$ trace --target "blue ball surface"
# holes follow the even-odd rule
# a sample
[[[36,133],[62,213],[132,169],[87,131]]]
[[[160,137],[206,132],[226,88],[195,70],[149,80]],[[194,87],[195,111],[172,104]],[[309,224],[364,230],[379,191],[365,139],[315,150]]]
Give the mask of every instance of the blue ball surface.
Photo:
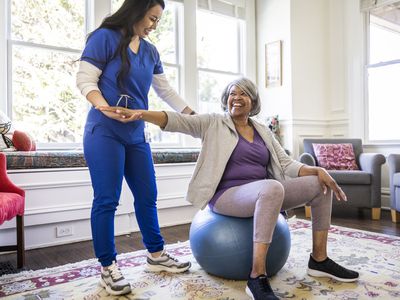
[[[199,264],[206,272],[223,278],[235,280],[247,280],[252,264],[253,238],[253,218],[240,218],[221,215],[213,212],[208,208],[198,212],[193,219],[190,229],[190,243],[193,254]],[[289,255],[291,243],[290,233],[288,225],[284,217],[280,214],[277,222],[267,256],[267,272],[268,276],[274,276],[284,265]]]

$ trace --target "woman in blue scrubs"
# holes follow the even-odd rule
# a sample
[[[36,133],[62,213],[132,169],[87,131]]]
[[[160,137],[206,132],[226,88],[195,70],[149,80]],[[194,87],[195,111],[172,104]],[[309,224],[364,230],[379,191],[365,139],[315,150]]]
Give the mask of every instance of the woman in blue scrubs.
[[[143,238],[144,244],[148,251],[147,260],[147,268],[153,271],[184,272],[190,268],[190,262],[180,262],[165,252],[163,239],[160,233],[156,206],[157,192],[154,168],[150,146],[145,137],[144,121],[128,122],[115,113],[96,110],[96,106],[121,106],[132,109],[148,109],[148,93],[151,85],[161,98],[177,111],[190,114],[195,114],[170,86],[166,80],[159,54],[155,46],[144,39],[156,28],[165,7],[163,0],[125,0],[120,9],[110,16],[105,18],[101,25],[89,35],[81,59],[77,79],[77,87],[92,105],[88,114],[83,141],[85,158],[90,172],[94,194],[91,216],[91,225],[95,254],[101,264],[101,283],[109,294],[118,295],[129,293],[131,289],[129,282],[124,278],[116,263],[116,251],[114,237],[114,219],[120,196],[124,177],[133,194],[135,213]]]

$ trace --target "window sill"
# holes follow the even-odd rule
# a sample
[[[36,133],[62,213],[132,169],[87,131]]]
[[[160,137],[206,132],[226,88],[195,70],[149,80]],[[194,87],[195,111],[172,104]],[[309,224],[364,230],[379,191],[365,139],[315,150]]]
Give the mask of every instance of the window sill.
[[[7,170],[30,169],[71,168],[82,167],[86,167],[86,163],[84,158],[83,151],[74,151],[39,151],[25,152],[21,151],[15,152],[3,152],[7,157]],[[181,163],[196,162],[199,154],[199,149],[153,149],[152,151],[154,164]]]

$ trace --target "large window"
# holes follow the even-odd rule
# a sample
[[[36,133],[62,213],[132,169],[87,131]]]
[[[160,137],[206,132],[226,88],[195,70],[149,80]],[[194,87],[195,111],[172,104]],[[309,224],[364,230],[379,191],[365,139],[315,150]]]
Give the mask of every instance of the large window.
[[[27,131],[32,135],[39,144],[63,143],[70,144],[81,142],[85,114],[87,110],[87,102],[81,100],[75,85],[76,61],[79,57],[84,41],[86,33],[85,18],[85,0],[13,0],[8,2],[9,19],[8,34],[9,47],[8,96],[9,100],[8,113],[12,118],[14,128]]]
[[[197,63],[198,67],[199,97],[199,112],[221,112],[220,97],[223,89],[229,82],[243,74],[241,59],[242,49],[242,42],[243,22],[237,18],[221,15],[205,10],[198,10],[197,15]]]
[[[396,141],[400,140],[400,123],[399,118],[400,104],[398,85],[400,74],[400,1],[378,7],[371,10],[369,16],[369,63],[367,67],[368,81],[368,139],[371,141]]]
[[[117,10],[124,0],[7,0],[6,5],[0,4],[0,10],[7,11],[7,25],[0,26],[0,38],[3,30],[8,42],[7,51],[0,52],[0,66],[4,65],[6,70],[0,76],[7,78],[7,100],[0,100],[0,108],[5,108],[7,113],[12,119],[13,127],[30,133],[38,143],[39,148],[68,148],[81,146],[83,129],[89,104],[78,91],[75,82],[78,60],[85,43],[86,35],[95,28],[104,16]],[[230,81],[238,76],[247,75],[244,67],[246,63],[245,58],[254,59],[255,55],[246,55],[245,39],[246,35],[246,16],[249,22],[254,22],[254,18],[244,12],[247,6],[254,7],[254,0],[169,0],[157,30],[150,35],[149,39],[159,50],[165,73],[170,83],[192,108],[199,112],[220,112],[219,98],[223,88]],[[185,144],[181,134],[162,133],[156,126],[149,126],[153,145],[158,146],[179,146]],[[170,108],[151,91],[149,97],[150,109],[161,110]]]
[[[163,68],[167,78],[172,87],[180,94],[182,95],[182,90],[180,87],[180,80],[182,72],[181,59],[179,52],[180,38],[182,35],[181,28],[183,12],[183,6],[179,3],[169,2],[163,13],[162,19],[159,24],[156,31],[149,38],[152,43],[156,45],[163,63]],[[147,124],[150,135],[150,139],[154,146],[164,146],[172,145],[172,146],[180,144],[181,138],[181,134],[166,132],[161,132],[159,127],[151,124]],[[149,109],[156,110],[171,110],[165,102],[157,98],[155,93],[151,88],[149,96]]]

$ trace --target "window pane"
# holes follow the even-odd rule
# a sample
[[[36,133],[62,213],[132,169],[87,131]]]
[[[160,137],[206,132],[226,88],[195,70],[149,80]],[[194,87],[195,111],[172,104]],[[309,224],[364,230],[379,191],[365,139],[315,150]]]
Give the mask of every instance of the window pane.
[[[400,26],[398,26],[398,32],[396,32],[387,28],[371,23],[370,30],[370,64],[393,60],[400,58]],[[390,47],[387,46],[390,45]]]
[[[148,129],[150,133],[151,141],[153,143],[159,143],[178,144],[180,141],[180,135],[177,133],[162,132],[159,127],[148,123]],[[157,96],[153,89],[151,89],[149,95],[149,109],[159,111],[163,110],[167,110],[171,111],[172,109],[168,104],[159,98]],[[164,66],[164,70],[168,80],[171,86],[177,91],[179,91],[179,86],[178,69],[174,67],[168,67]]]
[[[369,140],[400,140],[400,121],[399,117],[400,107],[400,102],[398,90],[398,78],[400,78],[400,64],[396,64],[377,68],[369,68]]]
[[[16,40],[77,49],[82,49],[85,39],[85,0],[13,0],[11,3],[11,39]]]
[[[181,9],[183,6],[172,2],[168,2],[161,19],[157,27],[157,30],[150,34],[149,39],[152,43],[156,45],[161,57],[161,60],[164,62],[175,64],[177,63],[176,56],[177,41],[176,40],[176,30],[177,30],[175,21],[176,21],[176,8],[178,5]]]
[[[154,110],[172,110],[172,108],[165,102],[159,98],[157,96],[153,89],[150,89],[149,96],[149,109]],[[164,71],[168,80],[169,84],[177,91],[179,91],[179,86],[178,69],[175,67],[168,67],[164,65]]]
[[[73,62],[80,56],[60,52],[15,45],[12,50],[12,84],[13,114],[12,118],[14,127],[28,131],[38,143],[80,143],[82,139],[82,130],[87,110],[87,101],[80,97],[75,82],[75,75],[79,64]]]
[[[112,12],[114,12],[118,10],[121,6],[124,1],[125,0],[112,0]]]
[[[213,112],[218,113],[222,113],[222,109],[220,103],[220,97],[224,88],[232,81],[237,78],[237,76],[231,75],[218,74],[216,73],[199,71],[199,111],[202,113],[211,113]]]
[[[238,20],[230,17],[222,16],[199,10],[197,12],[197,55],[198,67],[203,68],[214,69],[224,71],[239,73],[239,47]]]
[[[160,54],[162,61],[173,64],[177,63],[176,58],[176,50],[177,46],[176,35],[176,10],[178,9],[182,10],[182,5],[178,3],[170,2],[167,3],[161,19],[158,25],[156,30],[150,34],[148,39],[156,46]],[[112,0],[112,10],[115,11],[123,4],[123,0]]]

